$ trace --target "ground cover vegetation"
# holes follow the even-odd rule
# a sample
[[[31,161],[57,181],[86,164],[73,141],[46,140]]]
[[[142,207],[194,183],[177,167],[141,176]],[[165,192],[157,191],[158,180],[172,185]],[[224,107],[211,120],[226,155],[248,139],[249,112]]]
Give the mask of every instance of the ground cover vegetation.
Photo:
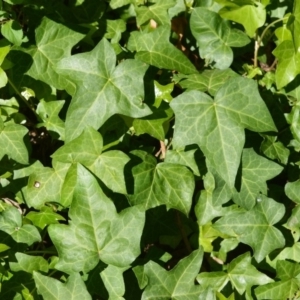
[[[202,299],[300,299],[300,154],[300,2],[289,0],[64,0],[0,0],[0,198],[0,298],[5,300],[108,299],[168,299],[185,300]]]

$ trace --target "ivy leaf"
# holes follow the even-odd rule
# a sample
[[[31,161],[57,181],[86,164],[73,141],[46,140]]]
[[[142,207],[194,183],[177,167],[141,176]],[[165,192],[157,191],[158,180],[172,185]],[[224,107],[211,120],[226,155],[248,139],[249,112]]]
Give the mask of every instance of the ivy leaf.
[[[162,109],[164,108],[160,108],[158,109],[154,109],[152,115],[139,119],[134,119],[133,124],[134,130],[136,135],[138,135],[146,133],[150,135],[159,140],[164,140],[167,132],[169,128],[169,123],[168,121],[172,118],[173,114],[173,112],[170,108]]]
[[[179,76],[183,79],[179,83],[182,88],[190,90],[198,90],[204,92],[208,91],[210,95],[215,96],[216,93],[221,86],[232,77],[238,77],[238,74],[230,69],[221,70],[215,69],[213,70],[205,70],[200,74],[192,74],[187,76],[185,75]]]
[[[69,273],[82,271],[87,272],[93,269],[98,264],[99,259],[105,263],[120,267],[127,267],[140,253],[140,247],[139,245],[145,218],[144,213],[140,207],[131,207],[124,210],[118,214],[113,203],[102,191],[95,177],[82,166],[78,164],[77,171],[77,183],[75,188],[74,195],[69,214],[69,225],[50,225],[48,230],[50,237],[59,253],[59,260],[55,268],[63,271]]]
[[[65,284],[53,278],[39,274],[38,272],[34,272],[33,277],[38,291],[42,296],[44,300],[70,299],[71,300],[81,300],[83,299],[88,300],[93,299],[87,291],[84,283],[79,274],[74,274],[70,275]]]
[[[155,157],[145,152],[136,150],[131,152],[135,157],[136,164],[132,169],[132,175],[127,172],[126,176],[128,185],[134,178],[134,186],[129,188],[132,192],[128,196],[129,200],[132,205],[142,204],[145,210],[154,207],[165,204],[167,209],[174,208],[180,210],[186,215],[189,213],[192,202],[192,198],[195,186],[193,174],[185,167],[179,164],[167,163],[166,162],[157,164]]]
[[[53,168],[43,167],[35,171],[29,176],[28,183],[25,196],[26,202],[29,207],[33,207],[37,209],[41,208],[46,202],[61,203],[59,204],[64,205],[61,198],[61,190],[65,177],[70,165],[66,163],[56,163]]]
[[[125,194],[127,193],[124,178],[124,166],[129,160],[128,156],[122,152],[117,150],[109,151],[102,153],[103,147],[103,140],[101,135],[96,130],[91,127],[87,127],[81,134],[81,135],[58,149],[52,156],[56,161],[74,164],[78,163],[82,164],[94,173],[98,177],[112,190],[116,192]]]
[[[111,8],[114,9],[124,6],[131,3],[131,0],[111,0],[110,3]]]
[[[51,224],[55,224],[59,223],[60,220],[64,220],[65,222],[65,218],[59,214],[54,212],[50,207],[45,206],[41,208],[39,212],[31,211],[26,215],[26,218],[30,220],[33,224],[35,226],[41,228],[39,229],[44,229],[47,225]]]
[[[283,169],[281,166],[259,155],[252,149],[244,149],[242,156],[242,171],[241,186],[240,191],[238,191],[233,195],[233,199],[235,203],[247,209],[248,210],[254,207],[256,200],[259,201],[259,193],[267,194],[267,187],[266,180],[270,180],[279,174]]]
[[[24,143],[23,138],[27,134],[28,130],[23,126],[16,124],[12,124],[4,125],[2,120],[0,118],[0,145],[1,143],[0,152],[0,159],[2,159],[4,155],[8,155],[12,159],[22,164],[28,164],[28,151]]]
[[[244,243],[252,247],[256,261],[260,262],[273,250],[284,246],[285,240],[281,232],[272,225],[276,224],[283,217],[285,210],[283,204],[278,203],[271,199],[261,195],[260,202],[257,203],[255,207],[248,211],[235,211],[224,216],[214,224],[214,228],[224,233],[229,234],[238,238],[240,242]]]
[[[298,263],[294,263],[287,261],[278,261],[276,267],[277,275],[276,277],[281,280],[279,281],[260,286],[255,289],[255,294],[258,299],[293,299],[297,291],[300,287],[300,283],[298,278],[300,271],[300,267]]]
[[[14,207],[9,207],[0,213],[0,225],[1,231],[3,231],[10,235],[16,242],[21,243],[25,243],[30,246],[35,242],[37,242],[41,240],[40,234],[35,226],[28,224],[22,225],[22,217],[18,209]]]
[[[19,46],[22,44],[23,40],[23,33],[22,29],[20,25],[17,21],[13,20],[7,20],[4,25],[3,23],[1,26],[1,34],[9,41],[13,44],[17,46]]]
[[[194,66],[184,54],[169,42],[170,30],[170,26],[160,26],[152,32],[148,33],[137,32],[137,31],[132,32],[127,46],[130,51],[137,51],[135,58],[140,60],[148,64],[155,66],[159,68],[163,68],[171,70],[175,70],[182,73],[189,74],[198,73]]]
[[[227,22],[220,17],[220,15],[204,7],[198,7],[192,10],[190,25],[193,36],[196,38],[199,48],[200,56],[208,62],[215,62],[215,67],[221,69],[225,69],[230,66],[233,60],[233,53],[231,47],[242,47],[249,43],[249,39],[242,31],[236,30],[232,30]]]
[[[82,33],[76,32],[63,25],[44,17],[40,25],[36,30],[35,34],[36,40],[36,46],[35,46],[29,50],[24,50],[31,55],[33,60],[32,64],[27,72],[28,75],[37,80],[40,80],[58,89],[62,89],[73,90],[73,87],[70,87],[70,83],[62,76],[55,71],[55,66],[58,62],[65,57],[70,56],[72,47],[80,41],[84,36]]]
[[[272,136],[263,135],[264,139],[264,140],[261,145],[261,150],[264,154],[265,155],[271,159],[276,159],[281,163],[286,165],[287,164],[290,152],[288,148],[285,147],[281,142],[277,141],[276,142],[277,138],[278,137]]]
[[[105,38],[110,39],[111,39],[111,43],[118,43],[120,40],[124,31],[126,31],[126,24],[124,20],[120,19],[118,20],[107,20],[106,25],[107,27],[105,35]]]
[[[48,263],[43,257],[39,256],[32,256],[22,253],[17,252],[15,255],[17,262],[11,262],[9,263],[11,270],[15,272],[22,271],[22,270],[29,273],[33,273],[35,271],[40,271],[45,272],[47,273],[49,268]]]
[[[166,155],[165,162],[172,163],[180,164],[182,165],[190,168],[196,176],[200,176],[200,171],[195,158],[195,153],[198,149],[195,149],[187,151],[183,151],[175,149],[176,150],[167,150]]]
[[[136,118],[145,116],[150,114],[151,110],[143,103],[143,77],[146,70],[146,65],[134,60],[125,60],[116,67],[116,57],[113,48],[106,39],[102,39],[100,43],[90,52],[76,55],[62,60],[57,64],[57,71],[76,85],[76,91],[68,110],[65,126],[66,130],[66,143],[80,135],[84,128],[90,126],[97,129],[111,116],[118,113]]]
[[[256,30],[264,25],[266,20],[266,11],[264,7],[261,3],[257,2],[253,3],[253,5],[249,5],[242,3],[238,1],[232,2],[226,1],[226,6],[221,9],[218,13],[225,19],[230,20],[243,25],[249,37],[254,37]]]
[[[294,182],[288,182],[285,186],[285,194],[294,202],[298,204],[300,204],[300,180],[298,180]]]
[[[198,144],[206,157],[208,161],[208,168],[213,168],[225,181],[230,187],[234,186],[235,179],[240,162],[240,159],[244,142],[244,128],[259,132],[277,130],[269,112],[258,92],[256,84],[252,80],[244,78],[231,78],[218,90],[214,100],[206,94],[199,91],[188,91],[173,99],[170,105],[176,116],[173,146],[179,149],[191,144]]]
[[[215,201],[215,194],[216,182],[214,177],[209,171],[204,177],[204,182],[205,190],[201,190],[200,196],[195,207],[195,213],[197,218],[197,222],[200,226],[206,224],[212,220],[216,217],[224,215],[224,210],[221,205],[223,203],[217,203],[220,201]],[[222,198],[228,201],[226,196]]]
[[[300,73],[300,69],[299,65],[300,61],[300,53],[295,51],[293,41],[287,40],[281,43],[277,46],[273,52],[274,55],[278,60],[275,77],[277,88],[280,89],[285,86],[289,83]]]
[[[152,19],[154,20],[160,25],[170,24],[170,18],[168,14],[168,9],[174,6],[175,4],[175,0],[152,0],[151,3],[146,3],[149,5],[145,6],[140,6],[136,8],[137,19],[137,23],[139,27],[140,26]]]
[[[146,287],[142,296],[142,300],[155,299],[176,299],[180,300],[187,299],[208,299],[202,293],[206,291],[199,286],[194,285],[194,281],[199,271],[202,262],[203,254],[203,250],[196,250],[187,257],[178,262],[178,263],[171,271],[167,271],[153,261],[147,263],[144,268],[145,275],[148,277],[148,284]]]
[[[238,292],[241,296],[246,290],[246,288],[249,288],[255,285],[263,285],[272,282],[273,280],[264,274],[258,271],[251,263],[251,257],[249,251],[239,256],[231,261],[228,266],[226,272],[212,272],[208,273],[206,272],[202,273],[197,276],[197,280],[201,286],[206,287],[204,288],[210,287],[214,289],[219,291],[230,281],[234,287]]]
[[[48,131],[52,131],[58,134],[61,140],[64,140],[65,133],[64,126],[64,122],[60,119],[58,115],[63,106],[65,102],[64,100],[59,100],[47,102],[43,100],[41,100],[36,110],[37,114],[39,115],[43,122],[38,124],[38,127],[46,127]]]
[[[123,273],[128,267],[124,268],[120,268],[112,265],[109,265],[105,270],[100,273],[100,276],[109,294],[110,299],[122,300],[125,298],[123,298],[125,291],[125,286],[123,278]]]

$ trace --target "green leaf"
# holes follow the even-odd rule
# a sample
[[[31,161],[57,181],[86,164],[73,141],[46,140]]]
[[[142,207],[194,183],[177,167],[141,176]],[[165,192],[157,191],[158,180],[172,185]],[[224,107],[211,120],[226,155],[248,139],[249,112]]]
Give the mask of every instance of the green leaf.
[[[106,184],[113,191],[126,194],[126,188],[124,180],[124,167],[129,160],[128,156],[122,152],[117,150],[109,151],[102,153],[103,147],[103,140],[101,135],[91,127],[87,127],[81,134],[79,137],[61,147],[52,156],[56,161],[74,164],[78,163],[82,164],[90,170]]]
[[[268,158],[272,159],[276,159],[281,163],[286,165],[287,164],[290,152],[289,149],[284,146],[281,142],[277,141],[276,142],[277,138],[273,136],[270,136],[264,135],[264,140],[261,145],[261,150]]]
[[[261,195],[260,198],[261,201],[257,203],[255,207],[248,211],[235,211],[224,216],[214,224],[214,228],[224,233],[229,234],[238,238],[240,242],[244,243],[252,247],[256,261],[261,262],[269,253],[275,249],[283,247],[285,242],[284,236],[282,234],[278,229],[273,226],[275,224],[283,217],[285,210],[283,204],[278,203],[271,199]]]
[[[210,95],[215,96],[216,93],[221,86],[232,77],[238,78],[238,74],[231,70],[233,69],[229,69],[221,70],[215,69],[213,70],[205,70],[200,74],[194,74],[187,76],[180,76],[184,79],[179,82],[179,83],[182,88],[190,90],[198,90],[204,92],[208,91]]]
[[[232,260],[229,264],[226,272],[217,272],[201,273],[197,276],[197,280],[201,286],[206,287],[210,287],[214,289],[219,291],[230,281],[234,287],[238,292],[241,296],[245,292],[246,288],[249,288],[255,285],[263,285],[272,282],[273,280],[264,274],[258,271],[251,263],[251,257],[248,251],[247,253],[243,254]]]
[[[276,81],[277,88],[280,89],[285,86],[293,80],[300,72],[300,53],[295,51],[293,41],[287,40],[281,43],[277,46],[273,52],[274,55],[278,60],[275,77]]]
[[[152,1],[151,5],[148,1],[147,6],[140,6],[136,8],[137,19],[137,23],[139,27],[140,26],[152,19],[154,20],[160,25],[170,24],[170,18],[168,14],[168,9],[174,6],[175,4],[175,0],[152,0]]]
[[[241,185],[240,190],[235,192],[233,199],[235,203],[247,209],[248,210],[255,206],[256,201],[259,201],[260,197],[260,193],[267,194],[267,186],[266,181],[271,179],[278,175],[283,169],[281,166],[261,156],[257,155],[253,149],[244,149],[242,156],[242,172]]]
[[[111,8],[114,9],[124,6],[131,3],[131,0],[111,0],[110,3]]]
[[[298,180],[294,182],[290,182],[286,183],[285,188],[284,186],[285,192],[285,194],[294,202],[298,204],[300,204],[300,180]]]
[[[19,46],[22,44],[23,40],[23,32],[21,27],[19,23],[13,20],[10,20],[4,23],[1,27],[1,32],[2,34],[8,41],[17,46]]]
[[[82,33],[76,32],[63,25],[44,17],[40,25],[35,31],[36,45],[31,49],[24,51],[31,55],[33,60],[32,64],[27,72],[28,75],[37,80],[40,80],[58,89],[66,89],[69,91],[73,91],[74,89],[68,81],[55,70],[55,65],[64,58],[70,56],[72,47],[80,41],[84,36]]]
[[[82,166],[78,164],[77,173],[77,183],[75,188],[74,195],[69,214],[69,225],[50,225],[48,230],[50,237],[58,251],[59,255],[59,261],[55,267],[60,270],[69,273],[82,271],[87,272],[93,269],[99,261],[119,267],[127,267],[140,253],[140,247],[139,245],[145,219],[144,212],[137,206],[125,209],[119,215],[113,203],[102,191],[95,177]]]
[[[197,203],[195,207],[195,212],[197,219],[197,221],[200,226],[203,225],[207,224],[208,222],[212,220],[216,217],[221,216],[224,214],[224,210],[221,206],[222,203],[218,203],[218,201],[215,201],[215,194],[216,182],[214,177],[209,171],[204,177],[204,182],[205,190],[201,190],[200,196]],[[226,200],[230,200],[225,198],[225,202]]]
[[[266,20],[266,11],[264,7],[261,3],[257,2],[253,3],[253,5],[246,5],[237,3],[238,1],[233,2],[228,0],[228,6],[223,7],[218,13],[225,19],[230,20],[243,25],[249,37],[254,37],[256,30],[264,25]]]
[[[30,245],[41,240],[40,234],[35,226],[27,224],[22,225],[22,217],[18,209],[14,207],[9,207],[0,213],[0,226],[1,230],[5,232],[11,236],[16,242],[21,243],[25,243],[28,245]]]
[[[146,65],[134,60],[126,60],[115,67],[116,62],[116,58],[112,46],[104,38],[91,52],[80,54],[61,60],[58,64],[57,70],[76,85],[76,91],[68,110],[66,122],[66,142],[70,141],[80,135],[84,128],[90,126],[97,129],[111,116],[118,113],[136,118],[145,116],[151,113],[150,109],[143,103],[143,77],[146,70]]]
[[[42,296],[44,300],[70,299],[71,300],[91,300],[92,298],[88,292],[87,293],[86,287],[84,283],[79,274],[74,274],[70,275],[67,281],[63,283],[53,278],[42,275],[34,271],[33,276],[38,291]]]
[[[35,271],[39,271],[46,272],[47,274],[49,267],[48,269],[48,264],[46,260],[43,257],[39,256],[32,256],[22,253],[17,253],[15,254],[17,261],[18,262],[10,262],[10,267],[12,271],[16,272],[20,271],[24,271],[29,273],[33,273]]]
[[[55,224],[59,223],[60,220],[65,220],[65,218],[59,214],[54,212],[50,207],[45,206],[41,208],[39,212],[31,211],[26,215],[26,218],[30,220],[35,226],[41,228],[39,229],[44,229],[47,225],[51,224]]]
[[[299,37],[300,33],[300,6],[298,1],[294,1],[293,13],[294,19],[293,25],[292,28],[292,32],[295,49],[296,53],[300,51],[300,41]]]
[[[134,180],[134,186],[130,188],[131,192],[128,196],[129,201],[133,205],[141,204],[146,209],[165,204],[167,209],[174,208],[179,210],[187,215],[190,210],[192,202],[192,198],[195,186],[193,175],[187,168],[179,164],[167,163],[166,162],[157,164],[156,162],[156,158],[145,152],[136,150],[131,153],[136,156],[137,163],[132,169],[132,174],[133,175],[126,173],[128,185],[132,180],[132,176]]]
[[[41,208],[46,202],[61,203],[59,204],[64,205],[63,200],[60,195],[63,182],[70,165],[65,163],[57,163],[54,168],[44,167],[34,172],[29,176],[28,183],[25,196],[27,205],[30,207],[33,207],[37,209]]]
[[[148,64],[155,66],[159,68],[163,68],[171,70],[175,70],[185,74],[189,74],[198,73],[194,66],[184,54],[169,42],[170,30],[170,26],[160,26],[152,32],[148,33],[142,33],[136,31],[132,32],[127,46],[130,51],[137,51],[135,58],[140,60]]]
[[[198,7],[192,10],[190,25],[193,36],[196,38],[199,48],[200,56],[207,61],[207,63],[215,62],[215,67],[221,69],[226,69],[232,64],[233,58],[233,53],[231,47],[242,47],[249,43],[248,37],[242,32],[238,30],[232,30],[227,22],[222,19],[218,14],[203,7]]]
[[[290,299],[294,298],[295,294],[300,287],[300,283],[298,277],[300,270],[299,264],[294,263],[286,261],[278,261],[276,268],[277,274],[277,278],[282,280],[264,285],[259,287],[255,289],[255,294],[258,299]]]
[[[126,22],[121,19],[117,20],[107,20],[106,24],[107,26],[106,33],[104,37],[108,39],[111,39],[111,43],[118,43],[120,40],[124,31],[126,31]]]
[[[205,291],[199,286],[194,285],[194,281],[202,262],[203,251],[200,249],[193,252],[187,257],[178,262],[178,263],[171,271],[167,271],[156,263],[151,261],[145,265],[145,274],[148,278],[148,284],[146,287],[142,296],[142,300],[153,299],[176,299],[180,300],[187,299],[208,299],[202,293]]]
[[[155,96],[155,100],[154,107],[159,108],[161,104],[162,100],[163,100],[169,103],[173,98],[171,95],[172,90],[173,92],[174,87],[174,83],[171,83],[166,85],[162,85],[158,83],[158,82],[154,80]]]
[[[110,299],[122,300],[125,298],[123,298],[125,291],[125,286],[123,278],[123,272],[128,268],[121,268],[111,265],[109,265],[105,270],[100,273],[100,276],[105,286],[108,291]]]
[[[182,165],[190,168],[196,176],[200,176],[200,171],[196,161],[195,155],[196,149],[188,151],[184,151],[178,150],[174,149],[176,150],[167,150],[166,155],[165,162],[172,163],[180,164]]]
[[[58,134],[61,140],[64,140],[65,133],[64,126],[64,122],[60,119],[58,115],[62,108],[65,102],[64,100],[60,100],[47,102],[43,100],[41,100],[36,110],[37,113],[42,120],[42,123],[39,123],[38,126],[41,127],[43,126],[47,128],[48,131],[52,131]]]
[[[173,114],[173,112],[170,108],[166,108],[166,109],[161,108],[159,109],[154,109],[152,115],[139,119],[134,119],[133,124],[134,130],[136,135],[138,135],[146,133],[150,135],[159,140],[163,141],[167,132],[169,128],[169,123],[168,121],[172,118]]]
[[[256,84],[252,80],[243,78],[231,78],[218,91],[214,100],[206,94],[198,91],[188,91],[173,99],[170,105],[176,116],[173,146],[179,149],[191,144],[198,144],[206,157],[208,161],[208,168],[212,167],[225,181],[230,187],[234,186],[235,179],[240,162],[240,159],[244,142],[244,128],[259,132],[276,130],[274,123],[268,110],[258,92]]]
[[[28,130],[23,126],[15,124],[4,125],[0,119],[0,142],[1,146],[0,151],[0,157],[1,159],[4,155],[8,155],[12,159],[22,164],[28,164],[28,151],[24,143],[23,138],[27,134]]]

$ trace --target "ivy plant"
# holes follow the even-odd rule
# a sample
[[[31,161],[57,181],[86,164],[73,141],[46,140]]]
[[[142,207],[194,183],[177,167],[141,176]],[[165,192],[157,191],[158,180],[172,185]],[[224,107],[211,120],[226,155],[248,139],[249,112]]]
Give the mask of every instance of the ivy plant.
[[[54,300],[58,299],[103,300],[169,299],[180,300],[300,299],[300,7],[300,1],[293,0],[0,0],[0,298],[10,300]]]

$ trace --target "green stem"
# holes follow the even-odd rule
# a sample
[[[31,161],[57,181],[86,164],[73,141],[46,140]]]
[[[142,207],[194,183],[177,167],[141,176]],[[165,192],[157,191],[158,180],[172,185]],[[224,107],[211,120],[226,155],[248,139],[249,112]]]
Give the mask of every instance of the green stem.
[[[264,37],[269,29],[271,27],[277,23],[278,23],[285,20],[286,19],[288,19],[288,17],[285,17],[274,21],[267,26],[262,33],[260,38],[259,39],[255,41],[254,61],[254,67],[257,67],[258,56],[258,52]]]
[[[11,86],[15,92],[25,104],[34,114],[38,117],[38,116],[35,110],[28,102],[19,91],[12,81],[7,77],[8,78],[8,82]]]

